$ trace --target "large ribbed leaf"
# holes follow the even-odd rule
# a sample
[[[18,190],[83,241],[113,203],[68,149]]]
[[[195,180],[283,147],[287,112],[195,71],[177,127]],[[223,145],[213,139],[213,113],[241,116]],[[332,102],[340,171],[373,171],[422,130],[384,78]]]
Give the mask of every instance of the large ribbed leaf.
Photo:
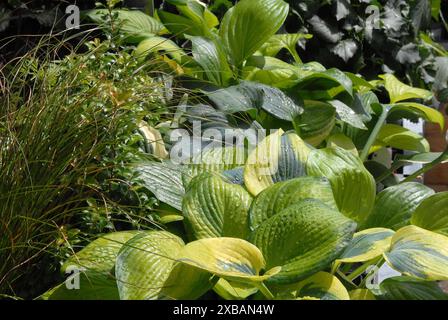
[[[382,255],[383,253],[389,249],[392,237],[395,232],[392,230],[384,228],[373,228],[361,231],[355,234],[353,238],[341,255],[336,261],[338,263],[351,263],[368,261]]]
[[[178,255],[184,244],[182,240],[170,233],[162,231],[144,232],[130,240],[120,252],[117,258],[115,272],[121,299],[125,300],[134,299],[155,299],[159,298],[165,282],[168,278]]]
[[[160,201],[164,202],[181,211],[182,198],[185,192],[182,180],[182,174],[184,173],[185,169],[180,166],[176,166],[170,163],[152,162],[146,162],[136,165],[134,170],[138,172],[144,186],[152,192]]]
[[[224,279],[225,278],[220,278],[216,284],[213,289],[220,297],[226,300],[242,300],[256,293],[258,289],[252,285],[244,283],[236,282],[230,282]]]
[[[228,11],[223,18],[220,29],[220,35],[224,44],[230,52],[235,64],[238,66],[245,60],[258,50],[270,37],[276,33],[283,23],[287,16],[289,5],[281,0],[243,0]]]
[[[337,211],[329,207],[319,200],[308,199],[288,207],[281,212],[268,219],[257,228],[251,237],[252,241],[261,251],[266,260],[268,269],[277,266],[282,266],[281,272],[266,281],[271,284],[291,284],[326,268],[337,258],[352,238],[356,225],[353,221],[348,219]]]
[[[402,276],[385,279],[380,285],[380,292],[378,295],[378,299],[391,300],[448,300],[448,294],[444,293],[437,283],[432,281],[424,281],[410,277]]]
[[[307,177],[300,177],[297,178],[277,183],[263,190],[254,200],[251,207],[249,215],[251,229],[254,230],[263,222],[272,216],[280,212],[284,209],[293,204],[301,201],[305,199],[312,198],[320,200],[337,211],[337,208],[329,181],[325,178]]]
[[[250,154],[247,160],[244,171],[244,180],[247,188],[251,194],[256,195],[269,186],[277,182],[287,180],[305,175],[305,164],[309,152],[309,148],[298,135],[291,133],[284,134],[281,129],[276,132],[268,136],[262,141],[258,145]]]
[[[307,171],[309,175],[328,178],[331,183],[336,202],[340,211],[348,217],[358,222],[362,222],[369,214],[373,207],[376,189],[375,181],[371,174],[367,171],[362,162],[359,158],[350,152],[339,147],[328,147],[324,149],[313,150],[309,155],[307,163]]]
[[[317,298],[321,300],[350,300],[349,294],[344,286],[338,278],[329,273],[325,272],[319,272],[304,280],[303,280],[296,285],[294,285],[295,289],[295,297],[312,297]]]
[[[121,232],[110,233],[95,240],[67,260],[62,267],[62,271],[71,274],[67,280],[70,283],[75,281],[75,277],[79,277],[79,289],[68,289],[65,283],[60,284],[43,295],[42,299],[59,300],[119,300],[118,290],[116,281],[113,275],[113,269],[117,255],[122,246],[131,238],[136,235],[139,231],[127,231]]]
[[[274,268],[263,275],[260,275],[260,271],[265,268],[266,264],[262,254],[258,248],[252,244],[242,239],[224,237],[219,238],[210,238],[197,240],[186,245],[179,256],[178,261],[188,265],[202,269],[223,278],[230,280],[249,283],[254,282],[260,282],[267,279],[277,272],[279,268]]]
[[[333,89],[338,86],[342,87],[348,94],[353,95],[353,84],[349,77],[341,71],[337,69],[333,68],[327,70],[309,73],[303,73],[304,77],[300,81],[297,86],[298,89],[304,90],[304,94],[306,90],[329,90]],[[330,91],[329,96],[333,97]]]
[[[185,225],[191,237],[197,239],[219,237],[223,236],[241,238],[245,239],[249,235],[248,212],[252,199],[250,195],[242,186],[225,182],[218,176],[207,174],[203,174],[194,178],[190,183],[183,201],[183,209]]]
[[[420,183],[408,182],[393,186],[392,186],[380,192],[376,197],[374,209],[362,226],[364,228],[384,227],[396,230],[408,224],[413,212],[422,201],[434,193],[434,191]]]
[[[428,152],[430,148],[428,141],[422,136],[417,133],[398,125],[392,124],[386,124],[382,126],[374,144],[369,152],[374,152],[384,147],[391,147],[397,149],[413,151],[422,152]]]
[[[384,253],[383,256],[391,267],[405,275],[407,275],[424,280],[434,281],[435,280],[448,280],[448,237],[437,233],[426,230],[416,226],[406,226],[397,231],[392,240],[392,244],[390,252]]]
[[[306,100],[304,108],[305,112],[295,119],[295,123],[301,137],[308,143],[314,146],[318,146],[330,134],[334,127],[336,119],[336,113],[335,108],[328,104],[318,101]]]
[[[376,300],[375,295],[368,289],[354,289],[356,290],[349,291],[350,300]]]
[[[443,192],[432,195],[421,202],[412,215],[411,220],[411,224],[415,225],[428,230],[443,234],[443,235],[448,236],[448,192]]]
[[[436,109],[423,105],[419,103],[411,102],[401,102],[390,105],[389,115],[399,114],[399,118],[407,118],[411,120],[416,119],[414,118],[418,117],[422,118],[430,122],[437,123],[440,127],[442,131],[445,127],[445,120],[443,114]]]

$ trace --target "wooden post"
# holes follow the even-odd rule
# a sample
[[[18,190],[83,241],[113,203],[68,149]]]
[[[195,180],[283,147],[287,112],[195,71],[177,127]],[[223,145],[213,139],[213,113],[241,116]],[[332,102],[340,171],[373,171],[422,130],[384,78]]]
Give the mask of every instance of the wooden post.
[[[444,163],[446,164],[441,164],[429,171],[424,175],[424,183],[438,192],[443,191],[448,191],[448,163]],[[426,123],[424,131],[426,139],[429,141],[431,148],[431,152],[442,152],[446,147],[447,141],[445,140],[446,134],[446,130],[442,133],[438,125],[430,123]],[[445,111],[447,105],[443,105],[441,104],[439,109],[445,116],[446,125],[448,122],[448,117]]]

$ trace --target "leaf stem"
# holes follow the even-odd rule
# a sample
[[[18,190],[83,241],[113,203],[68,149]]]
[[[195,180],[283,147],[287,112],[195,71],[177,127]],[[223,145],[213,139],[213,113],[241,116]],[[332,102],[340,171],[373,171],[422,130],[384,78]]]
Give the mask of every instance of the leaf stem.
[[[369,154],[369,151],[371,147],[375,141],[377,136],[381,129],[386,119],[388,114],[388,110],[386,106],[382,104],[381,103],[382,112],[366,143],[364,147],[360,156],[361,160],[364,162],[367,158]]]
[[[264,283],[265,282],[260,282],[257,286],[261,293],[269,300],[273,300],[274,298],[274,296],[266,286]]]

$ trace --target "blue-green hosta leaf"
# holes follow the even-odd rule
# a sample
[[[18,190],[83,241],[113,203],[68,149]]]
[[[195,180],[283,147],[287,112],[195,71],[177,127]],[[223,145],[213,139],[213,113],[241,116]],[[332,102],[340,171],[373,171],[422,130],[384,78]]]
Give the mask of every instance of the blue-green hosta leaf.
[[[294,120],[294,122],[300,133],[301,138],[306,142],[314,146],[318,146],[326,139],[333,129],[336,121],[336,113],[335,108],[326,103],[318,101],[305,100],[304,112]]]
[[[368,289],[357,289],[349,291],[350,300],[376,300],[376,298],[374,294]]]
[[[279,213],[274,215],[262,223],[254,232],[251,237],[251,242],[255,244],[261,251],[266,260],[267,268],[281,266],[280,272],[266,281],[270,284],[277,285],[294,283],[328,267],[340,254],[350,241],[356,227],[356,223],[348,219],[337,211],[318,200],[308,199],[290,206]]]
[[[443,114],[437,110],[418,103],[412,102],[401,102],[390,105],[391,108],[388,115],[394,115],[394,113],[398,113],[404,117],[408,117],[412,120],[416,117],[420,117],[430,122],[437,123],[443,131],[445,127],[445,120]]]
[[[184,214],[184,219],[187,230],[192,238],[199,239],[226,236],[246,239],[249,233],[248,216],[248,211],[253,198],[250,195],[242,186],[225,182],[218,176],[205,173],[192,179],[183,200],[182,210]]]
[[[379,150],[384,147],[390,147],[402,150],[405,150],[421,152],[429,152],[430,146],[427,140],[422,136],[410,130],[398,125],[392,124],[384,124],[381,129],[374,144],[371,148],[369,152],[371,153]]]
[[[224,44],[228,49],[234,61],[235,65],[239,66],[245,60],[253,54],[273,35],[274,35],[284,22],[288,14],[289,5],[281,0],[241,0],[234,7],[227,11],[222,20],[220,30],[220,35]]]
[[[119,27],[120,32],[126,36],[126,40],[137,43],[146,38],[154,36],[155,34],[159,34],[164,28],[162,23],[154,18],[138,10],[124,10],[116,9],[111,12],[117,14],[116,23]],[[87,17],[94,22],[100,25],[104,24],[107,20],[110,13],[109,13],[108,9],[93,9],[86,13]]]
[[[185,168],[165,162],[151,162],[147,162],[141,163],[135,166],[134,170],[139,173],[139,177],[145,187],[153,193],[157,198],[159,200],[179,210],[182,208],[182,198],[185,193],[185,191],[182,180],[182,176],[185,172]]]
[[[293,133],[284,133],[281,129],[276,132],[271,134],[261,141],[253,151],[249,154],[244,171],[244,179],[245,185],[251,194],[256,195],[269,186],[277,182],[287,180],[305,175],[305,165],[310,149],[299,136]]]
[[[295,297],[312,297],[317,298],[321,300],[350,300],[349,293],[345,287],[338,278],[331,274],[326,272],[318,272],[310,277],[305,279],[294,285],[295,289]]]
[[[394,75],[390,74],[379,75],[384,81],[384,88],[388,91],[391,103],[393,104],[404,100],[413,99],[421,99],[426,100],[431,98],[432,94],[430,91],[422,89],[409,86],[403,83],[397,79]]]
[[[177,62],[180,63],[182,62],[182,57],[187,54],[175,43],[171,40],[166,38],[153,36],[154,37],[147,38],[140,42],[134,52],[134,55],[139,58],[143,58],[150,53],[164,51]]]
[[[221,86],[226,86],[229,80],[232,76],[232,72],[227,61],[225,53],[220,44],[204,37],[190,37],[192,44],[192,53],[195,60],[203,69],[205,74],[210,81]]]
[[[429,281],[444,280],[448,280],[448,238],[446,236],[411,225],[402,228],[396,232],[392,239],[391,252],[383,253],[384,258],[391,267],[405,275],[420,279]]]
[[[176,260],[180,257],[185,245],[183,241],[178,237],[166,231],[148,231],[139,234],[128,241],[122,248],[119,253],[116,261],[115,270],[120,297],[123,300],[173,299],[191,299],[198,298],[214,285],[209,280],[211,274],[182,264],[178,265]]]
[[[326,148],[324,149],[312,150],[309,155],[306,167],[309,175],[328,178],[332,186],[336,202],[340,211],[348,217],[358,222],[364,221],[371,211],[375,200],[376,185],[374,179],[364,166],[361,160],[350,152],[338,147]]]
[[[432,281],[424,281],[410,277],[404,276],[399,276],[386,279],[380,285],[380,291],[378,295],[378,299],[389,300],[448,300],[448,294],[444,293],[437,283]]]
[[[336,112],[340,120],[356,128],[363,129],[367,129],[367,128],[364,124],[360,115],[356,114],[354,110],[353,110],[348,106],[344,103],[338,100],[330,100],[332,101],[328,101],[336,110]]]
[[[371,228],[373,229],[368,229],[355,233],[351,241],[337,260],[336,263],[346,263],[365,262],[371,260],[380,256],[390,248],[391,239],[395,232],[392,230],[384,228]]]
[[[433,195],[423,200],[413,213],[411,219],[411,224],[418,226],[427,230],[433,231],[444,235],[448,237],[448,192],[441,192]]]
[[[414,211],[423,200],[432,195],[434,191],[420,183],[411,182],[408,182],[387,188],[380,192],[376,197],[374,209],[362,226],[364,228],[384,227],[396,230],[408,224],[412,214]]]
[[[255,287],[244,283],[234,282],[230,282],[224,279],[225,278],[220,278],[216,284],[213,289],[220,297],[226,300],[243,300],[256,293],[259,290]]]
[[[244,111],[248,111],[252,109],[263,110],[282,120],[292,121],[295,117],[303,112],[303,108],[279,89],[262,84],[248,81],[243,81],[240,84],[208,93],[208,97],[212,100],[219,109],[227,113],[232,113]]]
[[[262,191],[254,200],[250,209],[249,217],[251,230],[254,230],[267,219],[293,204],[297,203],[305,199],[313,198],[319,200],[336,210],[337,208],[329,181],[325,178],[307,177],[301,177],[281,182],[278,182]]]

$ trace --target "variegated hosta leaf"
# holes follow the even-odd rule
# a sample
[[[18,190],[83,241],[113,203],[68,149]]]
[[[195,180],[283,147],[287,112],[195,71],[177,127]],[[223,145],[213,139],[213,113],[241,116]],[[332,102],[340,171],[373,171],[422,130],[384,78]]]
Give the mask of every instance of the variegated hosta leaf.
[[[244,283],[236,282],[230,282],[224,279],[225,278],[220,278],[213,288],[214,291],[222,298],[226,300],[243,300],[256,293],[258,289],[252,285]]]
[[[375,296],[370,290],[366,289],[357,289],[349,291],[350,300],[376,300],[376,298]]]
[[[448,236],[448,192],[441,192],[433,195],[427,198],[421,202],[412,215],[411,222],[412,224],[428,230],[432,231]]]
[[[92,299],[111,300],[119,299],[117,284],[113,273],[113,269],[117,255],[120,249],[127,241],[138,233],[138,231],[120,232],[110,233],[95,240],[67,260],[62,267],[62,271],[70,275],[67,279],[68,283],[75,282],[77,276],[79,279],[79,289],[73,290],[68,289],[65,282],[50,290],[42,296],[43,299],[58,300],[71,300],[75,299],[90,300]]]
[[[206,172],[213,172],[220,173],[226,170],[230,170],[240,166],[244,165],[246,161],[246,154],[245,149],[241,147],[228,146],[226,147],[217,147],[205,150],[203,150],[199,153],[192,157],[191,162],[189,166],[191,170],[191,178],[201,173]]]
[[[294,285],[295,289],[295,297],[312,297],[317,298],[321,300],[350,300],[349,294],[346,289],[339,279],[329,273],[325,272],[319,272],[306,279],[301,281],[296,285]]]
[[[317,146],[328,137],[334,127],[336,120],[336,109],[329,104],[318,101],[306,100],[304,108],[304,113],[297,117],[294,121],[300,132],[300,136],[306,142],[314,146]]]
[[[336,263],[346,263],[365,262],[380,256],[389,249],[392,237],[395,232],[392,230],[384,228],[371,228],[373,229],[368,229],[355,233],[351,241],[337,260]]]
[[[158,130],[148,125],[146,122],[142,121],[139,126],[139,131],[142,136],[144,140],[144,148],[145,152],[149,153],[160,159],[164,159],[168,157],[168,153],[165,146],[162,136]]]
[[[331,183],[336,202],[340,211],[348,217],[358,222],[362,222],[370,213],[374,204],[376,189],[375,180],[364,166],[361,160],[350,152],[339,147],[328,147],[324,149],[312,150],[309,155],[306,167],[309,175],[328,178]]]
[[[183,210],[185,225],[191,237],[197,239],[209,238],[225,236],[245,239],[249,235],[248,212],[252,201],[252,197],[242,186],[226,182],[218,176],[205,173],[193,178],[189,185],[183,201]]]
[[[139,173],[139,176],[144,186],[154,194],[157,198],[159,200],[181,211],[182,203],[182,197],[184,196],[185,190],[183,185],[182,176],[185,172],[185,168],[166,162],[150,162],[148,161],[135,166],[134,170]]]
[[[448,237],[437,233],[426,230],[416,226],[406,226],[397,231],[392,239],[392,243],[390,252],[384,253],[383,256],[391,267],[405,275],[407,275],[424,280],[434,281],[435,280],[448,280]]]
[[[258,145],[250,154],[247,160],[244,171],[244,181],[247,188],[251,194],[256,195],[274,183],[287,180],[305,175],[305,163],[310,149],[296,133],[284,133],[281,129],[276,132],[268,136],[262,141]]]
[[[184,244],[180,238],[170,233],[162,231],[151,231],[142,233],[128,241],[118,255],[115,270],[121,300],[148,299],[155,299],[159,298],[165,282],[168,278],[178,255]]]
[[[408,182],[386,188],[377,195],[374,208],[372,212],[362,226],[363,229],[369,228],[380,227],[388,228],[396,230],[408,224],[412,214],[417,207],[423,200],[432,195],[434,191],[420,183]]]
[[[268,269],[277,266],[282,266],[281,272],[266,281],[270,284],[277,285],[294,283],[329,266],[340,254],[352,238],[357,224],[348,219],[337,211],[318,200],[308,199],[290,206],[279,213],[274,215],[262,223],[251,236],[252,241],[261,251],[266,260]]]
[[[395,103],[404,100],[419,98],[424,100],[428,99],[433,95],[430,91],[422,89],[412,87],[405,84],[398,80],[394,75],[390,74],[385,74],[380,76],[384,81],[384,85],[389,94],[391,103]]]
[[[437,283],[432,281],[426,281],[404,276],[399,276],[386,279],[380,285],[380,293],[378,296],[379,299],[388,300],[448,300],[448,294],[444,293]]]
[[[262,191],[253,201],[249,214],[250,223],[250,227],[253,231],[263,222],[272,216],[280,212],[284,209],[293,204],[301,201],[305,199],[312,198],[320,200],[337,211],[337,207],[333,195],[331,186],[329,182],[326,178],[307,177],[301,177],[281,182],[278,182]]]
[[[327,140],[327,147],[340,147],[352,153],[356,156],[359,156],[358,150],[351,139],[342,133],[338,133],[331,135]]]
[[[209,272],[223,278],[230,280],[249,283],[254,282],[260,282],[267,279],[278,272],[278,268],[273,268],[263,275],[260,274],[261,269],[264,269],[266,264],[262,254],[258,248],[252,244],[242,239],[223,237],[219,238],[212,238],[202,239],[191,242],[185,246],[180,255],[178,261]]]

